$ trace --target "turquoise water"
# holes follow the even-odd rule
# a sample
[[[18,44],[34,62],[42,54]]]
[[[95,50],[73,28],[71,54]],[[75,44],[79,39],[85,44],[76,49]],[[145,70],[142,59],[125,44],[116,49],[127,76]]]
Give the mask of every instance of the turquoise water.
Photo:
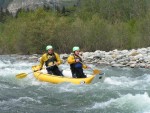
[[[93,68],[98,68],[102,70],[106,74],[106,78],[103,83],[99,82],[94,84],[88,85],[75,85],[70,83],[56,84],[52,84],[48,83],[40,82],[35,79],[32,74],[28,75],[25,79],[16,79],[15,76],[16,74],[24,72],[26,73],[31,72],[31,66],[38,63],[25,60],[19,60],[19,58],[15,56],[0,56],[0,112],[3,113],[63,113],[149,113],[150,111],[150,69],[139,69],[123,68],[101,67],[96,67],[92,64]],[[60,67],[64,69],[70,67],[67,65],[63,65]]]

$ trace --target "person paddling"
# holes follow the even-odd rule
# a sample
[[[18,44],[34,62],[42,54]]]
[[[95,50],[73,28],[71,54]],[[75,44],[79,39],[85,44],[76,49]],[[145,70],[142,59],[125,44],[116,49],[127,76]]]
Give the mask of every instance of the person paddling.
[[[76,46],[74,47],[73,48],[73,54],[70,55],[67,60],[70,65],[71,70],[72,74],[72,77],[75,78],[86,78],[86,76],[83,71],[83,68],[88,68],[86,65],[82,64],[82,59],[79,55],[80,51],[80,48]]]
[[[49,74],[53,74],[59,76],[63,76],[62,72],[59,70],[58,65],[60,65],[62,62],[58,54],[55,52],[54,51],[53,47],[50,45],[49,45],[46,47],[47,53],[43,54],[40,60],[40,64],[39,67],[41,70],[44,64],[44,62],[48,73]]]

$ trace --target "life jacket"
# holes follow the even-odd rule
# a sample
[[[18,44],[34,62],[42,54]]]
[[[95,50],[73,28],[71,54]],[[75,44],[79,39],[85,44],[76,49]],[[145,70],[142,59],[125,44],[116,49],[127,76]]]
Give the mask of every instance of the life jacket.
[[[48,60],[45,62],[46,67],[50,66],[54,64],[54,62],[58,62],[57,61],[55,53],[51,54],[49,54],[47,53]]]
[[[71,70],[74,70],[76,68],[82,68],[82,62],[81,64],[82,60],[81,57],[77,56],[78,55],[73,54],[75,60],[78,59],[79,59],[80,62],[76,62],[72,64],[70,64]]]

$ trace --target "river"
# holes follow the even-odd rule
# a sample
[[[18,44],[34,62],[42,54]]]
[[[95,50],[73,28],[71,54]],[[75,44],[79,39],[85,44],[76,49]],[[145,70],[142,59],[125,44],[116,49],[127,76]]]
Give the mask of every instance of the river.
[[[57,84],[53,84],[42,82],[40,82],[34,78],[32,74],[28,75],[25,79],[16,79],[16,74],[24,72],[26,73],[31,72],[31,66],[38,63],[34,61],[22,60],[17,56],[1,55],[0,58],[0,112],[3,113],[63,113],[149,113],[150,111],[150,70],[146,69],[138,68],[113,68],[108,66],[104,67],[96,67],[106,73],[106,77],[103,83],[99,82],[94,84],[86,85],[76,85],[69,83]],[[60,66],[64,69],[70,67],[67,65]]]

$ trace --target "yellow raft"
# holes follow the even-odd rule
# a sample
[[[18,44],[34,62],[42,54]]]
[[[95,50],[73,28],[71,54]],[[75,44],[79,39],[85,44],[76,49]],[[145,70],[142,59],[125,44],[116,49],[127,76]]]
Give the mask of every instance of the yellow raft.
[[[40,81],[52,83],[57,84],[67,82],[75,84],[86,84],[95,83],[101,81],[103,81],[105,77],[105,74],[104,73],[97,75],[88,75],[88,77],[86,78],[73,78],[69,77],[61,76],[52,75],[43,73],[40,71],[38,71],[34,72],[35,69],[36,71],[36,66],[33,66],[32,68],[34,77]]]

